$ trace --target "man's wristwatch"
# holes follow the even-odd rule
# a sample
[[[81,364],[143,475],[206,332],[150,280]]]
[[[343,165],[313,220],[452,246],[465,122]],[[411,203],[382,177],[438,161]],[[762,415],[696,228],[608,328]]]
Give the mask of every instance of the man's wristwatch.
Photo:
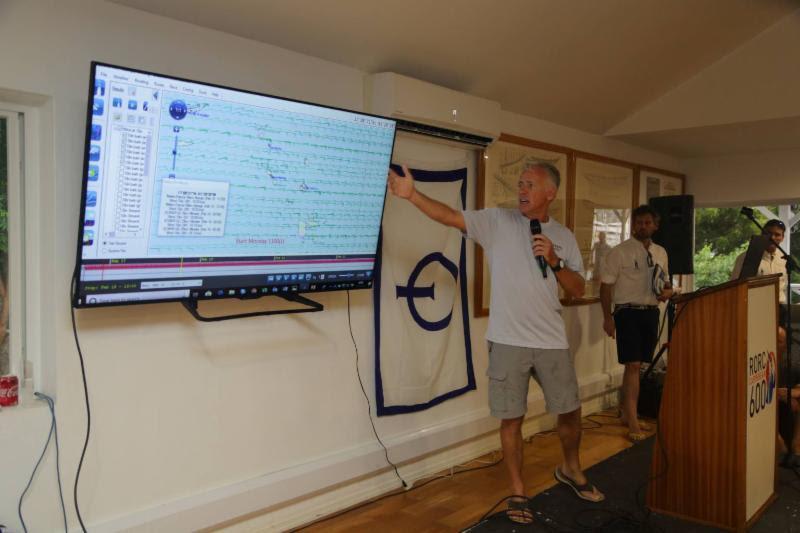
[[[551,270],[555,273],[563,269],[565,266],[563,259],[559,258],[556,264],[557,265],[551,266]]]

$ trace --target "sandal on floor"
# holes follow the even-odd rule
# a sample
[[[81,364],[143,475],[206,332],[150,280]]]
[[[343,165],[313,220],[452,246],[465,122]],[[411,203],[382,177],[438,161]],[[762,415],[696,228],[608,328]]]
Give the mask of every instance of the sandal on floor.
[[[520,524],[531,524],[534,520],[534,514],[532,509],[530,506],[530,501],[527,497],[521,496],[512,496],[508,501],[508,505],[505,513],[509,521]]]
[[[637,443],[645,440],[649,437],[646,433],[642,432],[629,432],[627,435],[628,439],[633,443]]]
[[[583,492],[593,493],[596,489],[596,487],[588,482],[589,481],[579,486],[575,481],[564,474],[559,467],[557,467],[554,474],[556,480],[570,487],[579,498],[594,503],[598,503],[604,500],[606,497],[601,495],[601,499],[597,500],[591,498],[584,495]]]

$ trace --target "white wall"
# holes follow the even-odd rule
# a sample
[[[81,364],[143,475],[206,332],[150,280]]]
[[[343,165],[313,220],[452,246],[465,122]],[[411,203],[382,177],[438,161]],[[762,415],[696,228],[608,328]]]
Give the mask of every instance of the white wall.
[[[587,152],[593,153],[642,165],[678,172],[683,172],[682,162],[674,157],[631,145],[615,139],[584,132],[538,119],[508,112],[503,112],[502,132],[511,134]]]
[[[214,324],[196,323],[177,303],[79,311],[76,317],[87,368],[92,409],[92,435],[80,484],[81,511],[91,531],[137,528],[186,531],[221,522],[385,467],[373,436],[354,371],[354,354],[348,330],[345,293],[320,294],[324,313],[251,319]],[[43,310],[43,360],[58,371],[51,393],[57,397],[64,484],[71,527],[77,526],[70,491],[83,440],[85,421],[79,363],[71,331],[68,294],[75,253],[89,61],[96,60],[353,109],[361,109],[363,72],[314,58],[94,0],[5,0],[0,5],[0,98],[37,102],[30,94],[44,96],[45,137],[52,136],[53,144],[44,144],[39,246],[48,261],[42,270],[39,304]],[[376,426],[397,461],[404,461],[495,429],[485,407],[485,318],[471,322],[479,390],[421,413],[377,420]],[[16,525],[16,503],[46,435],[49,415],[41,405],[0,411],[0,523]],[[507,132],[587,150],[608,149],[605,154],[678,171],[676,161],[620,143],[505,113]],[[565,314],[583,385],[608,382],[608,349],[602,335],[599,307],[570,308]],[[51,531],[60,528],[53,458],[49,453],[24,507],[31,531]],[[372,306],[369,292],[352,293],[353,328],[361,353],[361,372],[372,390]],[[212,304],[213,312],[241,311],[244,303]]]
[[[800,150],[786,150],[690,159],[683,160],[681,164],[690,178],[687,182],[687,193],[695,195],[695,203],[699,206],[752,205],[756,204],[767,205],[791,203],[800,199]]]

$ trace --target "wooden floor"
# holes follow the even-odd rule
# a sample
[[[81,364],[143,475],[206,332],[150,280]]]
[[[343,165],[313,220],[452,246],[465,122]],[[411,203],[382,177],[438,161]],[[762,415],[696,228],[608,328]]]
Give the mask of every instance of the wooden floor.
[[[304,532],[345,532],[364,531],[429,533],[458,531],[476,522],[495,504],[510,493],[504,464],[494,466],[433,481],[424,486],[383,499],[326,520],[322,520],[300,529]],[[632,445],[626,437],[627,431],[615,417],[616,412],[612,410],[584,418],[584,429],[581,447],[581,460],[584,470]],[[524,478],[527,484],[527,495],[534,495],[554,485],[553,471],[562,459],[558,436],[549,432],[532,437],[524,446]],[[499,459],[500,453],[496,452],[459,467],[456,471],[479,467]],[[425,483],[426,479],[415,480],[416,487]],[[448,475],[448,470],[439,475]]]

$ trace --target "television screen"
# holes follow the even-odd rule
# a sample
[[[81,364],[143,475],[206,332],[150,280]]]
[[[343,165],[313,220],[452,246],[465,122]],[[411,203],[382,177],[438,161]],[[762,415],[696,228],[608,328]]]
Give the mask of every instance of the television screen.
[[[87,121],[74,306],[78,307],[179,300],[261,296],[371,287],[386,188],[386,179],[395,137],[395,120],[98,63],[92,63]]]

